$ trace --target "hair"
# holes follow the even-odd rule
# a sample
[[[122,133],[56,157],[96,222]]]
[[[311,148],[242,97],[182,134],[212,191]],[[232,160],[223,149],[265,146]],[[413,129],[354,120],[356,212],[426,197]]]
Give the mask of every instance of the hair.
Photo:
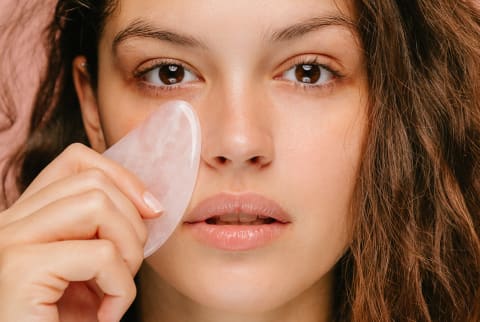
[[[18,1],[14,3],[1,5],[2,9],[0,20],[0,42],[1,50],[0,69],[2,77],[0,77],[0,133],[3,137],[1,143],[9,147],[0,149],[0,183],[11,186],[14,180],[11,170],[9,157],[21,142],[18,138],[12,142],[6,141],[18,134],[28,117],[23,115],[31,103],[24,98],[32,99],[34,89],[31,85],[37,80],[38,68],[38,62],[43,56],[43,51],[39,50],[40,44],[40,39],[33,36],[35,28],[40,24],[40,19],[35,19],[34,23],[31,22],[31,12],[35,12],[38,18],[43,18],[47,10],[42,3],[27,1]],[[0,184],[0,209],[4,208],[8,202],[15,198],[14,189],[2,189]],[[14,94],[19,92],[26,93],[28,95],[20,96]],[[32,59],[32,52],[35,48],[35,59]],[[18,33],[18,26],[22,26],[22,32]],[[26,74],[29,77],[21,77]],[[22,132],[22,136],[26,134]]]
[[[463,321],[480,322],[480,17],[472,2],[455,0],[375,0],[360,0],[356,2],[358,32],[364,51],[369,89],[368,131],[352,206],[352,243],[337,266],[336,320],[356,322],[371,321]],[[18,179],[19,189],[24,189],[43,168],[71,142],[81,142],[88,144],[80,115],[80,111],[72,80],[72,61],[76,55],[86,55],[93,83],[97,78],[97,60],[98,42],[107,18],[118,5],[116,1],[60,0],[57,5],[54,18],[46,30],[46,46],[49,53],[48,64],[35,101],[26,148],[19,153],[22,161]]]
[[[353,321],[480,321],[480,45],[480,17],[471,4],[461,1],[387,1],[362,1],[358,25],[366,56],[371,100],[370,127],[356,193],[354,239],[343,267],[348,284],[350,312]]]

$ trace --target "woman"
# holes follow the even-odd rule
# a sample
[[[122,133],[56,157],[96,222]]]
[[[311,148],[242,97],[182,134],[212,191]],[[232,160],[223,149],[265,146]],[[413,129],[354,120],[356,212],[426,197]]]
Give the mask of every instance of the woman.
[[[480,242],[479,238],[480,180],[480,131],[479,98],[480,34],[479,18],[470,3],[454,1],[340,1],[326,0],[231,2],[219,1],[59,1],[48,35],[50,52],[48,70],[38,93],[19,180],[23,196],[0,216],[0,288],[2,321],[96,321],[119,321],[136,295],[132,277],[138,273],[138,295],[131,321],[478,321],[480,317]],[[144,262],[139,272],[146,233],[141,219],[161,215],[161,206],[133,175],[99,154],[136,126],[161,103],[174,99],[187,100],[194,106],[201,122],[203,144],[197,185],[183,221],[166,244]]]

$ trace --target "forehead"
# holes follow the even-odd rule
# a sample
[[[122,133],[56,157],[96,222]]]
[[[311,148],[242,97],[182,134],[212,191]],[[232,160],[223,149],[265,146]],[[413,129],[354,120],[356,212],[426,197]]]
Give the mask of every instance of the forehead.
[[[114,12],[107,18],[104,36],[112,42],[118,31],[139,20],[175,29],[193,36],[197,39],[214,37],[216,41],[229,40],[233,37],[247,36],[259,38],[271,33],[284,26],[318,17],[337,17],[339,16],[354,21],[353,0],[248,0],[236,1],[214,0],[145,0],[141,1],[131,0],[119,0]]]

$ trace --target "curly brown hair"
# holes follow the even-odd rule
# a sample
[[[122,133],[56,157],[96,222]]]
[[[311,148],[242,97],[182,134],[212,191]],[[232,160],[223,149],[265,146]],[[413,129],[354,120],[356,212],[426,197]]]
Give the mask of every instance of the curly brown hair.
[[[352,244],[337,266],[336,320],[356,322],[387,321],[444,321],[480,322],[480,15],[471,2],[455,0],[359,0],[355,2],[357,13],[357,29],[364,49],[370,95],[368,132],[352,207]],[[26,148],[20,152],[21,166],[18,182],[20,189],[25,188],[44,166],[72,142],[87,142],[72,81],[71,68],[73,58],[78,55],[86,55],[90,74],[95,82],[98,43],[105,21],[116,6],[116,1],[59,0],[54,17],[46,32],[46,43],[49,53],[48,65],[36,98]]]
[[[464,1],[362,1],[358,25],[364,46],[368,68],[371,100],[370,125],[356,196],[353,241],[344,264],[348,293],[348,302],[351,321],[480,321],[480,31],[480,15]]]

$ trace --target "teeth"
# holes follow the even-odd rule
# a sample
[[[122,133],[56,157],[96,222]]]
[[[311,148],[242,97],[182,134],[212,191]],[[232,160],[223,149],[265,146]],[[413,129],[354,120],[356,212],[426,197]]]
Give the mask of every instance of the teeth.
[[[241,223],[247,223],[255,221],[258,219],[258,216],[254,216],[246,214],[239,214],[238,219],[240,222]]]
[[[239,225],[243,224],[258,225],[272,223],[274,220],[271,218],[266,216],[246,214],[241,213],[239,214],[228,214],[211,218],[206,221],[210,224],[223,225]]]
[[[227,214],[220,217],[217,217],[217,221],[230,222],[238,222],[239,220],[239,216],[236,214]]]

